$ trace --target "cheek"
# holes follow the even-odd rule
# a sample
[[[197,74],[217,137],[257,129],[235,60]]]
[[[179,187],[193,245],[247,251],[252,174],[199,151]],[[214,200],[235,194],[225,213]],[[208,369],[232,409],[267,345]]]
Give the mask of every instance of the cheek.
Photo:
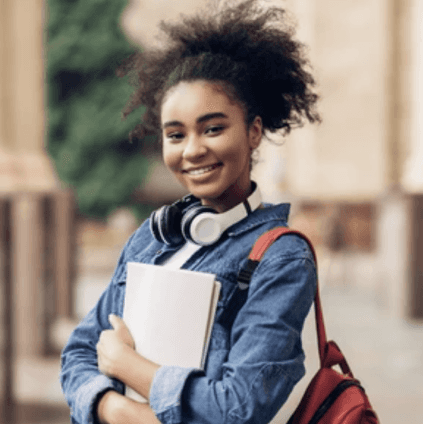
[[[172,170],[177,166],[178,160],[177,156],[178,156],[174,149],[169,148],[164,146],[162,152],[162,154],[163,160],[166,166],[171,170]]]
[[[240,169],[245,167],[248,162],[249,165],[250,159],[250,150],[248,146],[244,143],[235,143],[237,144],[232,144],[231,148],[227,148],[224,154],[227,161],[232,163],[234,169]]]

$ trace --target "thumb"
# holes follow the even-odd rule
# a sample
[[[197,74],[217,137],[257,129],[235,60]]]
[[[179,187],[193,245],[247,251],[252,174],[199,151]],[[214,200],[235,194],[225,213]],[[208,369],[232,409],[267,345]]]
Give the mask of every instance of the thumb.
[[[110,314],[108,317],[110,323],[114,330],[117,330],[122,327],[123,322],[121,319],[121,318],[114,314]]]
[[[108,318],[111,325],[113,329],[121,340],[126,344],[132,348],[135,346],[134,341],[132,337],[128,328],[125,323],[119,316],[112,314],[110,314]]]

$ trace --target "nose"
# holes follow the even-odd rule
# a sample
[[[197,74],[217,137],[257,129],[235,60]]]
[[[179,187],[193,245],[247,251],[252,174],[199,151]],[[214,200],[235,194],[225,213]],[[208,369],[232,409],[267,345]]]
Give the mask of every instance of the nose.
[[[192,161],[201,158],[205,156],[207,152],[207,146],[203,142],[200,137],[194,135],[187,138],[182,155],[184,159]]]

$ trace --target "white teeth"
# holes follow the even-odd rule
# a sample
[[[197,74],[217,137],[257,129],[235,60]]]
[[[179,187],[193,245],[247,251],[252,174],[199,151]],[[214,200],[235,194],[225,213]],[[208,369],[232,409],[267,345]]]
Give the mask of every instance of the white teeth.
[[[211,165],[211,166],[203,168],[188,171],[186,172],[190,175],[200,175],[210,171],[216,167],[213,165]]]

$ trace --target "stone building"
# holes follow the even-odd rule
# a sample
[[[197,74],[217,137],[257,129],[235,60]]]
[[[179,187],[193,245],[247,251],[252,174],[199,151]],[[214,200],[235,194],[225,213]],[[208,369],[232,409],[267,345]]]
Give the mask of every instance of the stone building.
[[[295,219],[294,224],[301,225],[308,220],[307,229],[318,243],[333,245],[334,240],[328,240],[328,233],[337,228],[345,250],[372,252],[372,273],[358,283],[377,294],[383,294],[383,304],[394,316],[423,316],[423,289],[422,270],[417,259],[423,257],[421,208],[423,188],[423,140],[421,104],[423,98],[422,81],[423,29],[422,25],[423,5],[419,0],[347,0],[340,2],[329,0],[262,0],[266,4],[284,4],[297,19],[299,39],[307,44],[320,89],[322,125],[293,131],[282,148],[264,143],[261,153],[262,162],[255,170],[255,177],[262,183],[267,199],[275,201],[291,200],[296,212],[305,219]],[[177,12],[191,13],[194,9],[190,0],[147,2],[132,0],[122,17],[123,27],[130,38],[143,46],[157,43],[157,21],[175,17]],[[207,2],[203,0],[195,3],[198,9]]]
[[[368,252],[371,262],[357,279],[350,281],[381,297],[381,305],[395,317],[423,317],[423,124],[421,105],[423,101],[423,3],[419,0],[286,0],[282,1],[298,20],[298,37],[308,45],[322,96],[321,111],[323,122],[320,126],[295,130],[282,147],[265,143],[261,153],[262,162],[254,171],[267,199],[274,201],[292,200],[294,207],[293,224],[308,231],[323,252]],[[13,343],[13,352],[9,348],[5,366],[6,374],[12,356],[41,356],[45,350],[49,320],[72,316],[71,224],[73,203],[69,192],[61,188],[45,150],[44,78],[43,47],[44,0],[1,0],[0,5],[0,266],[1,296],[5,306],[1,322],[6,343]],[[131,0],[122,17],[122,26],[130,39],[144,45],[156,42],[154,36],[158,20],[175,17],[178,12],[192,13],[193,0]],[[6,375],[3,393],[12,393],[11,376]],[[46,296],[46,275],[55,287]],[[206,0],[197,0],[194,7],[202,7]]]

